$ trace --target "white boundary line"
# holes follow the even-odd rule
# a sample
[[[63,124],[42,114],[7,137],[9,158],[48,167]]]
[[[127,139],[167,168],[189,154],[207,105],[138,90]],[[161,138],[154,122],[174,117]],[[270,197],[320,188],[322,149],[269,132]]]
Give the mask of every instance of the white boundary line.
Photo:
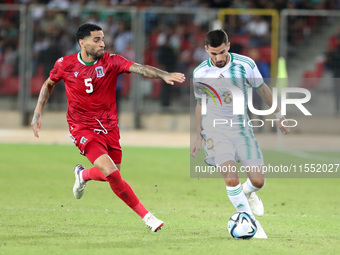
[[[340,163],[340,159],[338,158],[329,157],[318,155],[312,154],[304,151],[296,150],[282,150],[283,153],[298,157],[311,160],[315,160],[327,162],[332,163]]]

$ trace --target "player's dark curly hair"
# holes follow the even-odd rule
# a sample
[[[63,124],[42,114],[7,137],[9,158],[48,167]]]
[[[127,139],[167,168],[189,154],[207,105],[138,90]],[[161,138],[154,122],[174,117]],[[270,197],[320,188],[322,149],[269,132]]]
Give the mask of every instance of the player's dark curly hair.
[[[205,38],[205,44],[208,46],[214,47],[214,48],[219,46],[224,43],[227,44],[228,42],[228,36],[226,32],[222,29],[217,29],[219,30],[213,30],[208,32]]]
[[[91,35],[91,31],[102,31],[102,28],[99,26],[95,24],[88,23],[84,23],[86,24],[81,25],[78,29],[76,33],[77,42],[79,42],[79,39],[84,39],[86,37]]]

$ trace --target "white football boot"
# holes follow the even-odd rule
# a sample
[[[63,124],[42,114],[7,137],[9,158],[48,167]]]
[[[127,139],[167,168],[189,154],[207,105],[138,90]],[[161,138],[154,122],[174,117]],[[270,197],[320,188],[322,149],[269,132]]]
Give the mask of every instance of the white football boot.
[[[85,168],[81,165],[79,164],[74,167],[75,181],[73,188],[73,193],[75,198],[78,199],[79,199],[84,195],[85,189],[87,182],[83,181],[83,180],[80,175],[81,175],[81,173]]]
[[[253,237],[254,238],[262,239],[266,239],[268,238],[263,228],[259,222],[260,221],[256,220],[257,231]]]
[[[243,191],[246,196],[251,210],[254,215],[260,217],[264,215],[264,208],[262,200],[257,196],[255,192],[250,193],[246,190],[244,189],[244,185],[242,185]]]
[[[150,229],[151,231],[156,232],[162,228],[164,226],[164,222],[156,218],[152,213],[148,212],[143,219],[143,220]]]

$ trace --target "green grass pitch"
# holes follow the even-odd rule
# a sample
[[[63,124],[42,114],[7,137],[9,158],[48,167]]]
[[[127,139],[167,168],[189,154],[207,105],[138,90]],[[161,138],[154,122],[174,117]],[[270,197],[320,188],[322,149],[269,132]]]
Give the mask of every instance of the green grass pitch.
[[[222,179],[190,179],[189,164],[189,149],[142,148],[128,147],[123,149],[122,175],[130,184],[146,207],[165,222],[165,226],[159,233],[152,233],[139,218],[121,201],[112,192],[107,183],[97,182],[89,182],[83,199],[77,200],[73,197],[72,190],[74,178],[73,166],[78,163],[90,166],[86,158],[78,154],[76,146],[48,145],[0,144],[0,254],[92,254],[275,254],[335,254],[339,252],[340,236],[340,182],[338,178],[311,179],[268,178],[265,188],[258,193],[265,205],[265,216],[259,219],[270,239],[233,240],[227,231],[227,223],[229,218],[235,211],[228,199]],[[279,158],[289,161],[291,156],[274,152],[264,151],[264,156],[272,162]],[[334,153],[330,156],[339,158],[339,153]]]

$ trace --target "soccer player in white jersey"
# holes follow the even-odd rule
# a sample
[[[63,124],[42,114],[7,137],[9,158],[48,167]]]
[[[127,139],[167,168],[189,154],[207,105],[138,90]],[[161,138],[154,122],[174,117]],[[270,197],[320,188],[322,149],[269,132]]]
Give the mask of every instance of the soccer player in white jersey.
[[[244,211],[256,216],[262,216],[264,213],[263,201],[254,193],[264,186],[265,182],[264,174],[262,172],[262,166],[264,163],[262,153],[254,137],[252,128],[248,123],[249,118],[246,112],[247,108],[245,104],[245,115],[233,115],[233,97],[235,97],[228,88],[222,88],[215,85],[225,82],[233,85],[242,91],[246,105],[247,103],[247,88],[255,88],[260,97],[268,106],[272,106],[272,94],[270,89],[264,82],[262,77],[255,63],[251,58],[241,55],[229,52],[230,46],[226,32],[223,30],[213,30],[207,33],[205,40],[205,48],[210,57],[208,60],[202,62],[194,71],[194,91],[197,102],[196,107],[196,115],[197,137],[191,149],[191,155],[195,157],[200,149],[203,139],[205,143],[204,147],[206,154],[206,163],[212,165],[221,167],[221,169],[236,169],[236,161],[240,161],[245,168],[252,171],[248,171],[248,177],[245,183],[241,186],[237,171],[230,171],[222,172],[225,181],[227,193],[231,202],[237,211]],[[278,126],[283,134],[288,134],[291,130],[281,124],[286,119],[281,114],[279,108],[276,108],[274,113],[276,117]],[[216,98],[217,104],[207,95],[206,114],[202,116],[202,95],[209,90],[212,96],[216,91]],[[256,221],[258,230],[254,238],[268,238],[257,219]],[[223,119],[229,121],[224,125],[213,125],[213,119]],[[203,78],[206,82],[201,82]],[[255,168],[260,171],[254,171]]]

